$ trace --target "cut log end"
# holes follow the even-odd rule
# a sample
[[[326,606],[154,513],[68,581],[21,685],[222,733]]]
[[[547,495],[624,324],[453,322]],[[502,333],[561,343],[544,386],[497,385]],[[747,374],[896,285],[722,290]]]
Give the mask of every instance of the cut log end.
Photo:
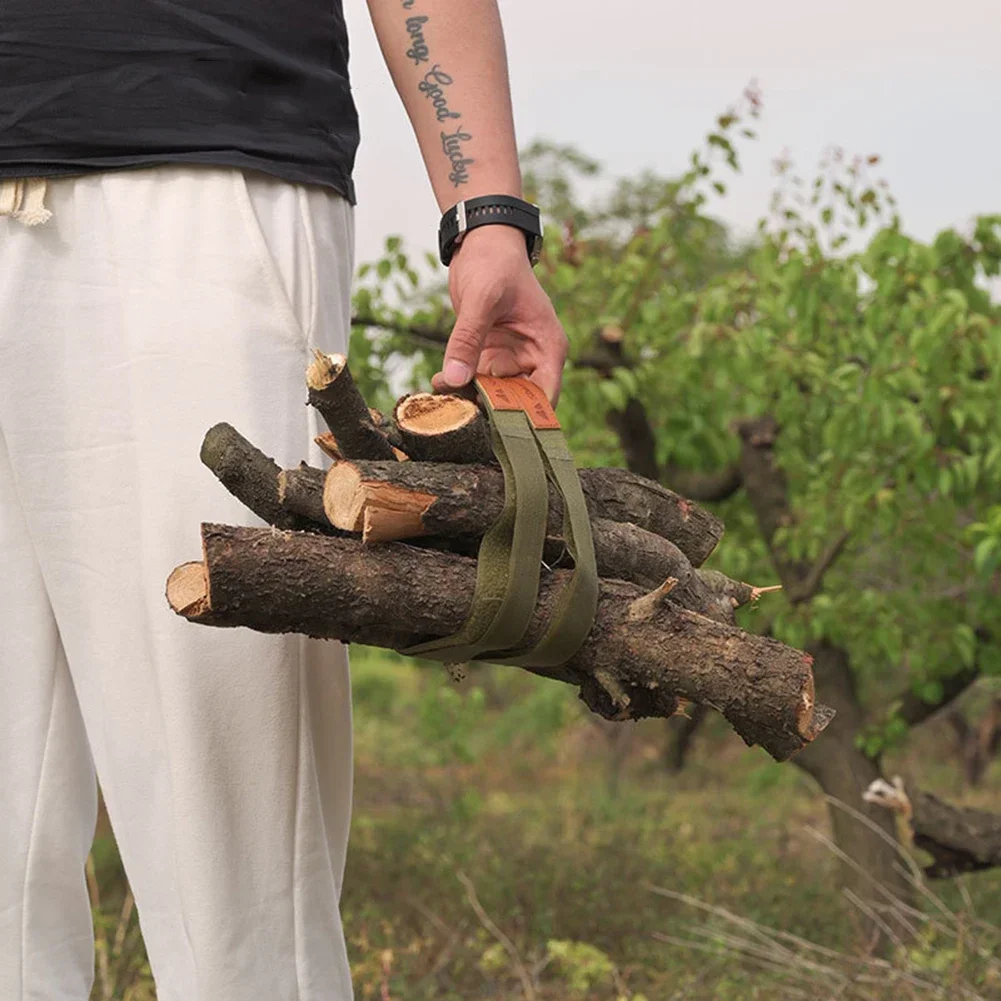
[[[494,459],[486,418],[475,402],[458,394],[444,394],[418,393],[402,397],[395,405],[392,424],[400,437],[402,446],[413,460],[454,463],[492,463]]]
[[[324,510],[332,525],[346,531],[362,533],[364,542],[380,542],[421,537],[429,534],[423,523],[423,515],[438,498],[434,495],[383,481],[365,480],[357,466],[349,462],[341,462],[328,472],[324,487]]]
[[[397,425],[411,434],[428,436],[442,434],[454,431],[478,420],[480,416],[479,408],[470,400],[454,395],[439,395],[428,393],[419,393],[404,398],[398,403],[394,414]]]
[[[364,494],[361,488],[362,482],[361,474],[356,466],[349,462],[341,462],[330,469],[325,480],[323,502],[324,509],[332,525],[343,530],[353,532],[362,532],[364,525],[363,516]]]
[[[171,607],[177,614],[187,618],[196,618],[209,610],[208,585],[208,578],[205,564],[201,562],[190,562],[178,566],[170,575],[167,582],[166,591],[167,600]]]
[[[315,391],[322,391],[334,383],[346,364],[345,356],[338,354],[327,354],[315,349],[313,362],[307,367],[306,380],[308,388]]]
[[[404,538],[414,538],[423,535],[419,511],[398,510],[390,507],[367,504],[363,507],[362,522],[363,542],[368,543],[388,542]]]
[[[806,737],[813,723],[815,712],[815,693],[812,672],[807,673],[807,682],[802,690],[796,719],[798,733]]]

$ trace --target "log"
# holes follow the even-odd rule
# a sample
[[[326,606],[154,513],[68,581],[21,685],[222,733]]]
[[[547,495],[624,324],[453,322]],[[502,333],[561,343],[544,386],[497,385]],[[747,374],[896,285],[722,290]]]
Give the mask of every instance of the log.
[[[402,453],[406,455],[403,440],[398,429],[390,418],[386,417],[382,412],[375,408],[369,408],[369,412],[373,423],[386,437],[397,453]]]
[[[746,587],[733,582],[726,590],[718,579],[730,580],[717,572],[711,579],[712,586],[706,583],[681,550],[670,541],[634,525],[596,518],[592,522],[592,533],[599,576],[630,581],[648,589],[656,588],[669,577],[678,581],[670,599],[685,607],[723,622],[734,622],[735,601],[731,595]],[[330,510],[326,521],[348,531],[361,532],[365,543],[407,540],[431,537],[455,539],[461,552],[470,552],[470,541],[475,539],[468,519],[445,519],[436,524],[436,535],[428,536],[420,513],[434,503],[434,496],[423,491],[402,489],[397,482],[364,481],[354,474],[357,465],[345,464],[334,478],[329,496]],[[568,553],[561,535],[562,524],[551,508],[544,559],[551,568],[562,565]],[[475,527],[480,537],[490,524],[481,517]]]
[[[503,473],[495,466],[436,463],[393,463],[355,461],[338,463],[328,474],[323,505],[331,522],[342,529],[364,531],[364,509],[374,495],[378,504],[398,513],[399,526],[382,519],[381,530],[398,534],[379,538],[413,538],[422,535],[446,535],[481,536],[501,512],[504,498]],[[723,535],[723,525],[714,515],[661,487],[621,469],[582,469],[579,476],[591,516],[625,524],[631,523],[674,543],[695,567],[701,565]],[[562,530],[562,502],[557,492],[551,488],[549,534],[558,535]]]
[[[450,394],[417,393],[402,397],[394,407],[393,421],[402,442],[401,448],[415,461],[457,463],[492,463],[496,461],[491,444],[489,427],[485,416],[475,402],[461,396]]]
[[[314,522],[321,526],[329,528],[331,524],[323,508],[322,498],[326,472],[302,462],[298,468],[280,471],[278,478],[278,501],[286,511]]]
[[[338,445],[337,440],[329,430],[316,436],[314,441],[324,454],[334,462],[342,461],[345,457]],[[392,436],[387,433],[386,437],[390,442],[394,456],[401,461],[409,460],[409,456],[394,444],[399,439],[399,435]],[[379,412],[375,410],[370,410],[374,421]],[[379,430],[386,430],[378,424]]]
[[[580,470],[580,475],[590,509],[601,509],[603,517],[619,522],[636,524],[675,543],[689,558],[693,566],[700,567],[716,548],[724,533],[724,524],[719,518],[697,504],[652,481],[626,470],[614,468]]]
[[[229,627],[243,626],[264,632],[293,632],[402,650],[422,641],[455,633],[467,618],[475,583],[475,561],[450,553],[423,550],[398,542],[369,548],[359,540],[207,524],[202,526],[203,562],[177,567],[167,584],[167,597],[174,611],[197,623]],[[749,634],[681,608],[626,582],[603,580],[595,624],[575,658],[549,676],[577,686],[590,709],[614,719],[672,715],[684,699],[713,706],[727,718],[746,743],[763,746],[776,760],[785,760],[823,731],[833,713],[815,705],[810,656],[770,639]],[[538,639],[570,576],[566,570],[543,574],[539,601],[527,641]]]
[[[911,835],[914,845],[930,854],[935,861],[924,870],[930,878],[945,878],[1001,866],[1001,815],[978,809],[952,805],[928,793],[913,790],[908,793],[899,777],[891,783],[879,779],[870,784],[863,797],[868,802],[880,805],[901,815]]]
[[[278,490],[278,477],[281,470],[277,463],[254,446],[228,423],[219,423],[206,433],[200,452],[201,461],[212,471],[229,492],[261,519],[281,529],[307,528],[309,523],[300,516],[284,508],[281,503]]]
[[[227,423],[212,428],[203,444],[203,458],[235,496],[263,519],[280,528],[332,530],[332,524],[324,509],[324,483],[328,473],[302,462],[296,470],[282,470]],[[731,594],[743,586],[717,573],[710,588],[701,578],[709,571],[694,571],[689,561],[674,544],[634,526],[597,519],[594,523],[596,556],[600,575],[629,581],[653,589],[669,576],[679,580],[672,599],[685,607],[721,621],[733,622]],[[401,495],[393,491],[378,493],[377,498],[345,531],[363,531],[368,542],[405,537],[409,505],[424,507],[434,498],[411,491]],[[454,550],[465,555],[476,555],[479,536],[469,534],[463,521],[447,521],[440,526],[439,537],[429,536],[422,530],[413,532],[413,538],[423,538],[421,545]],[[559,565],[565,554],[559,519],[552,516],[545,555],[548,565]],[[721,589],[718,578],[729,581],[729,590]],[[402,503],[394,504],[393,497],[402,496]]]
[[[345,457],[388,460],[394,459],[393,449],[386,437],[374,424],[367,405],[351,376],[346,359],[343,355],[325,354],[317,350],[306,374],[309,403],[319,411],[335,440],[337,451]]]

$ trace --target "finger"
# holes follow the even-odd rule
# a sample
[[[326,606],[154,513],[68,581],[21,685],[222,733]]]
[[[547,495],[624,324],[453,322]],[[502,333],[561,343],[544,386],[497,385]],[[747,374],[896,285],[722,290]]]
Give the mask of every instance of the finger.
[[[534,370],[530,377],[546,394],[555,409],[561,392],[563,373],[563,366],[548,361]]]
[[[492,376],[504,378],[525,374],[532,367],[521,362],[510,349],[495,349],[487,348],[481,354],[479,364],[479,370]]]
[[[536,341],[537,360],[531,377],[546,393],[555,408],[558,401],[562,385],[563,373],[568,352],[568,338],[554,315],[553,322]]]
[[[475,387],[471,384],[457,389],[444,382],[440,373],[432,376],[431,383],[432,390],[436,393],[461,396],[474,402],[478,399]]]
[[[437,378],[440,385],[446,388],[457,389],[467,385],[472,379],[477,369],[480,355],[493,321],[487,300],[466,300],[457,318],[446,347],[442,370]]]

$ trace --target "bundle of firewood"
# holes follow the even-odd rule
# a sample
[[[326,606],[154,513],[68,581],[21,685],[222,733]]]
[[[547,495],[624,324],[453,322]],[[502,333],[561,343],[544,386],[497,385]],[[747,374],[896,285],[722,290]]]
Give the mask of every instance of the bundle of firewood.
[[[501,512],[505,494],[504,474],[493,453],[487,417],[472,398],[419,393],[401,398],[389,418],[367,407],[342,356],[318,354],[306,373],[310,401],[330,429],[316,441],[333,462],[327,471],[304,464],[284,471],[226,423],[207,432],[200,458],[229,490],[272,528],[202,525],[203,560],[178,567],[168,579],[167,598],[175,612],[196,623],[302,634],[399,650],[456,633],[467,619],[474,591],[478,542]],[[617,468],[578,470],[592,527],[601,590],[594,624],[581,648],[565,666],[536,672],[578,687],[581,698],[597,714],[617,720],[672,716],[694,702],[718,709],[747,743],[760,745],[778,760],[787,759],[828,725],[833,711],[815,704],[810,656],[776,641],[744,632],[734,624],[734,609],[758,597],[758,589],[701,567],[724,533],[716,516],[656,483]],[[542,635],[571,573],[562,531],[561,497],[551,492],[542,580],[528,642]]]

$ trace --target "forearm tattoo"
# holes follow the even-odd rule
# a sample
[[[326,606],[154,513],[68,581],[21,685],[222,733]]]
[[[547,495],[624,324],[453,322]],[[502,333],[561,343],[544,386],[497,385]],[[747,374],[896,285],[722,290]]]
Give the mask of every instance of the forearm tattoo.
[[[453,83],[453,77],[444,70],[439,63],[433,63],[424,73],[418,84],[418,91],[430,102],[439,123],[451,122],[449,129],[441,132],[442,153],[450,162],[449,180],[455,188],[469,182],[469,167],[476,161],[464,155],[464,144],[472,140],[473,136],[461,125],[453,121],[462,119],[461,112],[453,109],[449,101],[448,89]],[[424,27],[431,21],[427,15],[414,14],[407,17],[405,23],[409,44],[406,55],[416,67],[429,64],[431,55]],[[410,11],[415,5],[417,0],[401,0],[403,10]]]

